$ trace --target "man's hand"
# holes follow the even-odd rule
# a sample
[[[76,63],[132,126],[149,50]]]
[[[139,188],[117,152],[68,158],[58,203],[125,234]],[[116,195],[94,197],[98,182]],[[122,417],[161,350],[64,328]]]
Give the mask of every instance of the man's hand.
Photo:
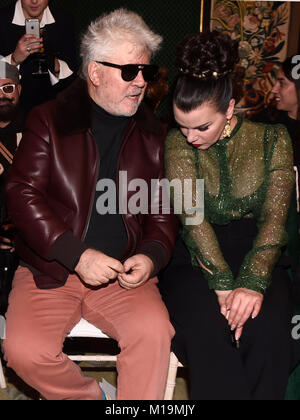
[[[124,268],[121,262],[115,259],[110,257],[99,251],[91,249],[87,249],[81,256],[79,262],[75,268],[76,272],[85,283],[92,286],[99,286],[107,283],[111,280],[116,279],[120,274],[124,273]]]
[[[120,286],[128,290],[133,289],[139,287],[145,283],[149,280],[154,268],[154,265],[151,259],[145,255],[141,254],[138,254],[131,257],[124,262],[125,273],[118,275],[118,278]]]
[[[28,57],[28,56],[32,54],[40,51],[43,46],[43,39],[41,38],[37,38],[32,34],[24,34],[20,39],[17,45],[15,50],[12,55],[12,64],[14,65],[18,65],[24,62]]]
[[[4,168],[2,164],[0,164],[0,175],[2,175],[4,171]]]
[[[7,238],[5,232],[9,232],[13,227],[13,225],[11,224],[5,224],[1,226],[2,234],[3,232],[4,236],[0,236],[0,249],[5,250],[10,250],[10,251],[12,254],[15,250],[13,240],[9,238]]]
[[[55,60],[55,67],[54,72],[56,77],[58,77],[60,72],[60,63],[58,59],[56,57]]]
[[[10,250],[10,251],[12,254],[15,250],[13,243],[9,238],[6,238],[2,236],[0,236],[0,249],[3,250]]]

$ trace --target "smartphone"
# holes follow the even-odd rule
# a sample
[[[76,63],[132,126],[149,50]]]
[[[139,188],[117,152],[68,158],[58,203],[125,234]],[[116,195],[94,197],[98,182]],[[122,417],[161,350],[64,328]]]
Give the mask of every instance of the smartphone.
[[[38,19],[26,19],[25,22],[26,34],[32,34],[36,36],[38,38],[40,38],[40,24]]]

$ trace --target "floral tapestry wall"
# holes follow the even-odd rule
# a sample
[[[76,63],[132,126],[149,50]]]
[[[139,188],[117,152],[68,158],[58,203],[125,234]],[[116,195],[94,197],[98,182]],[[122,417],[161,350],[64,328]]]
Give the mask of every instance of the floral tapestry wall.
[[[271,88],[274,81],[276,66],[286,58],[287,44],[290,15],[290,3],[278,1],[241,1],[213,0],[211,14],[211,29],[215,29],[229,34],[231,38],[239,42],[239,50],[240,60],[239,65],[244,74],[244,82],[242,94],[237,107],[247,111],[247,116],[251,117],[255,113],[259,112],[268,101]]]

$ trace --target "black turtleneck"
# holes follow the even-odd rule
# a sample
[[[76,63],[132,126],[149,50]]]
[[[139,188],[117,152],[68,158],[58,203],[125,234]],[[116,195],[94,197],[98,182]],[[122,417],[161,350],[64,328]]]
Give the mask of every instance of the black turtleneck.
[[[130,120],[130,117],[122,117],[114,116],[108,113],[94,102],[92,102],[92,129],[96,143],[98,148],[100,161],[99,168],[98,182],[104,179],[109,179],[114,181],[116,186],[117,167],[121,146],[123,141],[126,128]],[[93,206],[89,227],[84,242],[90,248],[96,249],[114,258],[119,259],[126,247],[128,239],[125,226],[122,217],[118,212],[118,201],[117,197],[115,198],[117,214],[99,214],[96,207],[97,201],[104,192],[96,191]]]

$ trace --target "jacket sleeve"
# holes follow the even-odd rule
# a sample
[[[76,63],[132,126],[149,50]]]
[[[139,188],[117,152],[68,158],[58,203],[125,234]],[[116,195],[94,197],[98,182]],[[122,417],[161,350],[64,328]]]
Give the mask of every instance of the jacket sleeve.
[[[272,271],[280,255],[281,249],[287,243],[288,237],[285,227],[293,190],[295,183],[295,176],[293,166],[293,153],[291,140],[287,131],[284,126],[279,125],[274,127],[273,136],[270,136],[268,157],[267,158],[267,163],[268,189],[260,211],[257,215],[258,227],[259,230],[253,248],[246,257],[241,267],[237,280],[235,284],[235,288],[242,287],[255,290],[261,293],[265,293],[270,283]]]
[[[43,113],[44,107],[31,112],[28,118],[22,140],[15,156],[14,161],[10,169],[6,189],[6,197],[8,210],[18,234],[28,245],[32,250],[44,259],[49,260],[49,256],[52,248],[58,239],[70,229],[60,218],[58,218],[52,210],[47,199],[47,190],[51,175],[50,168],[50,155],[49,136],[51,135],[47,125],[47,118]]]

